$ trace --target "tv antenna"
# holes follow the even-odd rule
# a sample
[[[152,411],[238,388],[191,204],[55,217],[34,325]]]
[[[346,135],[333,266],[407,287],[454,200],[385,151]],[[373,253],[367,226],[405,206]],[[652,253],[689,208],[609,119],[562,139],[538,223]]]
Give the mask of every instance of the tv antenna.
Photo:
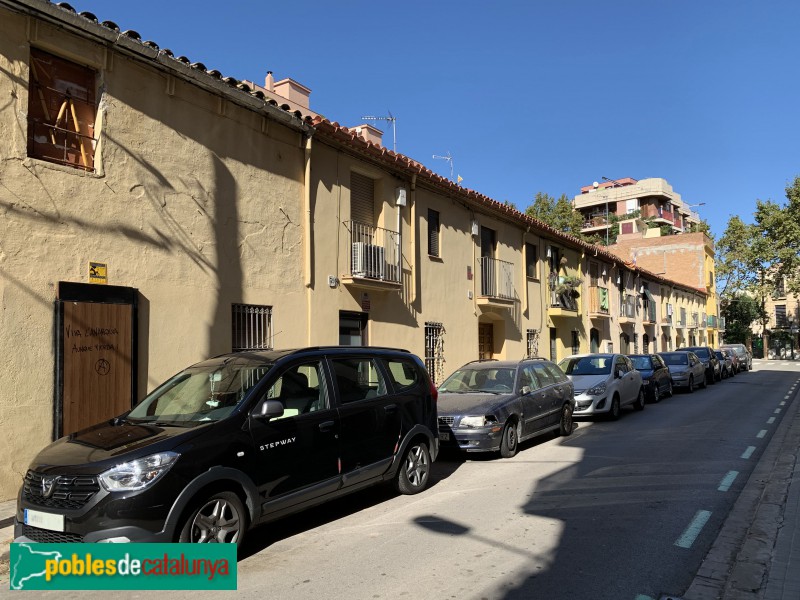
[[[387,110],[388,116],[374,116],[370,115],[366,116],[361,116],[362,120],[376,121],[380,120],[384,120],[392,124],[393,136],[393,150],[396,154],[396,122],[397,118],[393,116],[391,112]]]
[[[447,161],[450,165],[450,176],[451,182],[453,179],[454,168],[453,165],[453,158],[448,150],[447,155],[433,155],[432,158],[437,159],[442,159]]]

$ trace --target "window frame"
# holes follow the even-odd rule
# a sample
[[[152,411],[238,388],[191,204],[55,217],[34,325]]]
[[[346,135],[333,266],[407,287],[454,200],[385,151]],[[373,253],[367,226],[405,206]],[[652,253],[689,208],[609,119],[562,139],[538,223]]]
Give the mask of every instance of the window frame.
[[[273,318],[273,306],[238,303],[231,303],[231,352],[247,352],[269,350],[273,350],[273,333],[274,329]],[[245,309],[245,319],[249,322],[244,325],[260,327],[264,323],[254,323],[253,317],[266,316],[266,322],[261,331],[252,332],[246,327],[237,329],[237,308],[240,316],[242,313],[241,309]],[[260,344],[237,344],[236,342],[246,341],[250,339],[250,333],[254,333],[253,338],[258,337],[262,340]],[[240,335],[237,337],[237,330]]]
[[[428,248],[428,256],[434,258],[441,258],[441,212],[431,208],[428,208],[428,216],[427,220],[428,232],[427,238]],[[433,225],[435,221],[435,228]]]

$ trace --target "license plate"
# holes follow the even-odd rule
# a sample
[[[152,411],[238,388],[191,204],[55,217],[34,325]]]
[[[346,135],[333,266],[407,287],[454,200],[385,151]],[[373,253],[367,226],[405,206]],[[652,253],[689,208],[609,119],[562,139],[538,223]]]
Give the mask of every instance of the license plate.
[[[439,437],[441,441],[450,441],[450,436],[449,432],[439,432]]]
[[[64,532],[64,515],[53,514],[29,509],[24,509],[24,523],[38,528],[45,529],[53,531]]]

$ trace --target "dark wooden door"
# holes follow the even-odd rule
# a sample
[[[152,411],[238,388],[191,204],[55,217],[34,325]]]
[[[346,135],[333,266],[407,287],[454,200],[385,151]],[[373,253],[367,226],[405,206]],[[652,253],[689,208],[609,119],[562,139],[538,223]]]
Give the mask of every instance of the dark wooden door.
[[[87,302],[64,302],[62,324],[63,390],[62,434],[69,434],[122,413],[131,408],[133,331],[133,306],[129,304],[118,304]]]
[[[494,337],[493,326],[491,323],[479,323],[479,358],[483,360],[493,358],[493,335]]]

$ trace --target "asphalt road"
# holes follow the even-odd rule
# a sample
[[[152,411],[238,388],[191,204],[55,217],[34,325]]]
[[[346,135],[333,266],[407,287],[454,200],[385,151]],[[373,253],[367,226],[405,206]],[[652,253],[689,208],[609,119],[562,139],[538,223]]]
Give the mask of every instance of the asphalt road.
[[[654,600],[685,592],[796,391],[789,392],[800,376],[800,364],[762,361],[755,370],[690,394],[682,393],[647,406],[643,412],[625,411],[618,422],[581,421],[571,438],[548,437],[527,444],[513,460],[472,455],[466,459],[445,455],[435,464],[433,486],[418,496],[398,496],[384,488],[368,490],[252,531],[240,554],[238,592],[225,595],[254,599],[335,598],[482,598]],[[189,592],[159,592],[159,596],[190,598],[220,594]],[[60,599],[94,596],[85,592],[57,592]],[[146,597],[148,593],[114,592],[115,597]]]

